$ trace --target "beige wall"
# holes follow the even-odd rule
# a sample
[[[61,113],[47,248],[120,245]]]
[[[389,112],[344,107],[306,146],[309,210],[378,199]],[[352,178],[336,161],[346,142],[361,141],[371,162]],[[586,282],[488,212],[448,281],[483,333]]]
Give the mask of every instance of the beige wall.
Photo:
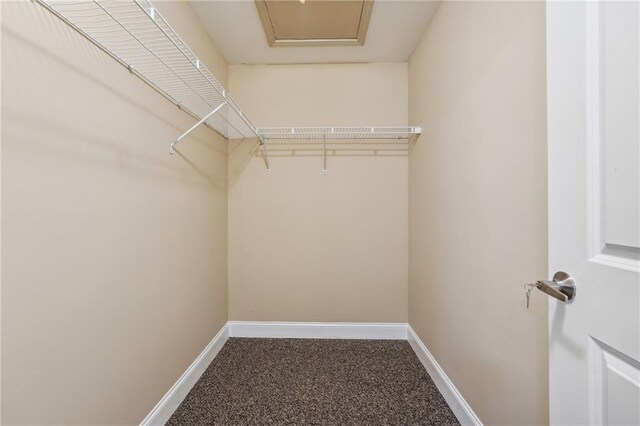
[[[262,157],[248,157],[247,152],[252,142],[246,142],[230,152],[229,227],[229,313],[232,320],[329,321],[405,322],[407,318],[408,208],[408,160],[406,155],[374,156],[369,152],[353,152],[351,156],[331,156],[328,161],[328,175],[322,175],[322,157],[300,151],[295,154],[271,152],[271,175],[266,175]],[[230,92],[257,126],[344,126],[407,125],[407,64],[231,66],[229,72]]]
[[[32,1],[2,4],[2,335],[2,424],[138,424],[227,321],[227,145],[209,129],[199,129],[179,146],[181,155],[168,156],[168,144],[195,121]],[[217,76],[225,80],[227,66],[186,3],[160,3],[158,8]]]
[[[181,144],[179,156],[168,157],[166,145],[194,121],[34,3],[2,3],[2,349],[2,423],[131,424],[142,419],[227,320],[227,259],[229,271],[229,318],[235,320],[348,321],[405,322],[406,317],[483,421],[488,424],[539,424],[547,422],[546,298],[532,298],[532,309],[525,311],[522,282],[546,276],[546,194],[544,4],[443,3],[408,65],[391,64],[232,66],[229,71],[229,91],[258,126],[424,125],[424,133],[409,157],[362,151],[329,158],[329,175],[321,174],[322,158],[313,153],[273,152],[270,175],[266,175],[262,158],[251,154],[252,141],[231,145],[227,171],[227,144],[211,131],[202,128]],[[228,66],[185,3],[160,1],[157,7],[224,84]]]
[[[547,423],[547,352],[546,297],[533,297],[531,309],[525,310],[523,282],[547,277],[546,164],[545,3],[473,2],[443,2],[409,62],[410,121],[424,124],[424,132],[410,155],[410,245],[409,322],[485,424],[543,424]]]

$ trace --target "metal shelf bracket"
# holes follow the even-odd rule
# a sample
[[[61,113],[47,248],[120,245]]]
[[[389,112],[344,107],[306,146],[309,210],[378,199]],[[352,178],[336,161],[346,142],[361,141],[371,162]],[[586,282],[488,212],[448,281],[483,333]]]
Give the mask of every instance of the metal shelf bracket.
[[[174,149],[175,145],[177,144],[187,136],[194,130],[203,123],[216,113],[223,107],[228,103],[225,101],[218,106],[188,130],[180,136],[177,140],[170,144],[170,148],[169,150],[170,154],[174,154],[175,150]]]
[[[324,159],[323,168],[323,174],[326,175],[327,173],[327,152],[326,139],[326,135],[323,135],[323,161]]]
[[[284,127],[256,128],[229,95],[225,89],[169,24],[149,0],[110,1],[102,0],[71,0],[67,1],[47,0],[33,0],[55,15],[142,81],[154,89],[181,110],[194,117],[197,123],[170,144],[169,152],[173,154],[177,145],[199,126],[203,124],[218,133],[227,140],[257,138],[259,142],[255,152],[261,147],[268,175],[270,171],[267,145],[271,144],[272,153],[283,146],[307,145],[315,151],[323,150],[323,175],[327,174],[328,143],[331,148],[332,155],[336,155],[336,149],[360,145],[395,145],[402,149],[408,149],[422,131],[422,126],[354,127]]]
[[[260,137],[260,142],[259,142],[262,147],[263,151],[263,157],[265,162],[266,168],[266,173],[270,175],[270,169],[268,155],[267,150],[266,143],[263,137]]]

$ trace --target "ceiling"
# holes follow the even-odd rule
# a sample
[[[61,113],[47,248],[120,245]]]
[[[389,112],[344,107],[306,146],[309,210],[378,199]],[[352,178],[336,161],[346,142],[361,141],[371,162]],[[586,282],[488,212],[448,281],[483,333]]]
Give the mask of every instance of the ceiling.
[[[324,46],[270,47],[255,4],[254,0],[203,1],[189,0],[191,6],[216,44],[230,64],[336,63],[355,62],[401,62],[407,60],[419,41],[439,5],[440,1],[375,0],[373,7],[364,45],[336,46]]]

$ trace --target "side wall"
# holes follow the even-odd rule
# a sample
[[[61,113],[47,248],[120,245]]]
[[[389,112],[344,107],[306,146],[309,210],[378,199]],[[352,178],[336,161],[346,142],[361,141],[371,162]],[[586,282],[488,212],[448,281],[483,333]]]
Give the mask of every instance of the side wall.
[[[2,424],[138,424],[227,321],[227,144],[212,131],[202,128],[181,143],[179,155],[168,156],[168,144],[195,121],[37,4],[32,2],[3,2],[2,7],[2,351]],[[186,3],[159,2],[157,7],[216,75],[226,82],[227,65]]]
[[[253,142],[246,141],[230,152],[229,231],[229,307],[231,320],[407,322],[408,208],[408,153],[375,152],[361,149],[328,158],[328,175],[322,175],[323,158],[318,151],[278,151],[271,146],[271,175],[266,174],[263,159],[246,152]],[[229,73],[231,93],[257,126],[360,126],[407,125],[407,64],[312,65],[231,66]]]
[[[493,2],[443,2],[411,59],[409,69],[410,121],[424,124],[424,132],[410,154],[410,243],[409,322],[483,422],[496,425],[543,424],[547,422],[547,348],[546,297],[540,294],[533,295],[531,309],[526,310],[523,283],[547,276],[545,17],[545,3]]]

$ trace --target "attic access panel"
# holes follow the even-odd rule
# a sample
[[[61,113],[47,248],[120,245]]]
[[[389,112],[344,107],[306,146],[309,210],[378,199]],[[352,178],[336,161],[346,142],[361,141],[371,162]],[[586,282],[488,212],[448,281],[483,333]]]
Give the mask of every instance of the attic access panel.
[[[268,43],[271,47],[290,46],[356,46],[364,44],[373,7],[373,0],[307,0],[303,3],[298,0],[254,0],[262,23]]]

